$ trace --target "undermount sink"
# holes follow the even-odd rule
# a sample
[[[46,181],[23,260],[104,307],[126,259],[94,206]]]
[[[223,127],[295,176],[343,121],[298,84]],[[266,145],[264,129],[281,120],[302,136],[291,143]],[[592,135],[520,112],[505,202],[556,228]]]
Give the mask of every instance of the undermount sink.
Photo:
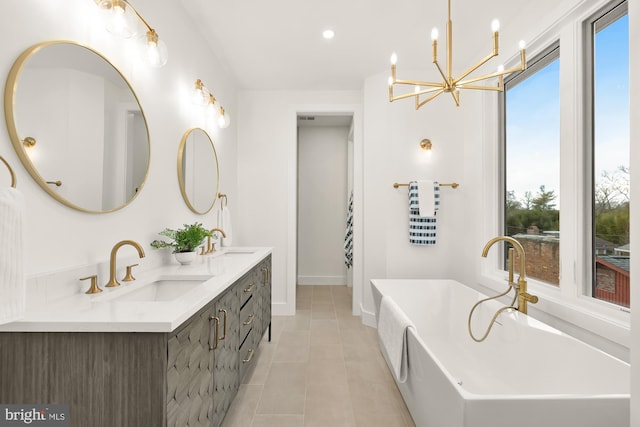
[[[252,254],[256,252],[256,250],[252,249],[243,249],[240,248],[236,249],[232,249],[224,250],[223,254],[226,255],[233,255],[248,254]]]
[[[135,301],[156,302],[171,301],[179,298],[192,290],[198,285],[204,283],[208,278],[197,277],[195,278],[183,278],[177,279],[163,278],[142,286],[139,288],[115,297],[111,300],[116,301]]]

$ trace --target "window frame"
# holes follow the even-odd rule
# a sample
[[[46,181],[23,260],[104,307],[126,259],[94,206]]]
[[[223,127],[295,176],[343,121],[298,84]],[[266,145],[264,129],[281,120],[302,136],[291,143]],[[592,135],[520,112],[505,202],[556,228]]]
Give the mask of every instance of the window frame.
[[[584,233],[589,237],[588,246],[584,252],[585,274],[586,279],[583,284],[582,294],[595,300],[602,301],[625,310],[630,310],[621,306],[595,298],[594,293],[596,285],[596,262],[594,253],[596,233],[595,226],[595,138],[595,78],[594,73],[595,63],[594,58],[595,54],[594,37],[597,31],[596,24],[599,20],[600,31],[629,13],[627,0],[616,0],[607,4],[583,21],[582,30],[583,34],[584,68],[584,82],[583,89],[586,101],[583,105],[583,113],[585,153],[585,163],[589,169],[586,175],[587,194],[589,203],[585,208],[585,212],[589,211],[591,215],[586,218]]]
[[[526,80],[556,60],[560,60],[560,41],[558,38],[534,57],[528,61],[527,68],[509,75],[504,79],[503,86],[503,90],[499,92],[498,105],[499,115],[500,147],[500,161],[501,167],[500,182],[500,186],[502,190],[502,201],[500,209],[501,227],[503,235],[507,235],[506,215],[507,191],[506,172],[507,162],[506,113],[506,98],[508,89],[512,86],[514,87]],[[503,267],[506,271],[507,257],[507,249],[505,246]],[[555,286],[551,284],[540,281],[546,285]]]
[[[560,227],[562,231],[560,250],[560,285],[556,287],[528,278],[530,292],[539,296],[541,301],[529,306],[529,313],[546,323],[566,331],[627,361],[631,344],[630,321],[630,310],[584,294],[585,283],[591,286],[592,215],[592,167],[592,153],[585,144],[587,131],[584,106],[586,99],[585,86],[588,82],[586,72],[587,47],[585,24],[601,11],[609,9],[623,2],[603,0],[596,2],[583,2],[560,17],[547,28],[543,28],[527,49],[528,57],[535,58],[559,40],[562,47],[562,56],[560,62],[560,115],[560,161],[561,165],[560,180]],[[504,139],[504,105],[498,102],[499,96],[492,94],[484,94],[487,119],[496,127],[486,129],[483,137],[487,148],[483,162],[488,169],[484,183],[487,196],[484,212],[485,220],[481,235],[485,240],[504,231],[505,188],[503,143]],[[478,270],[478,284],[492,291],[503,291],[507,274],[503,269],[502,252],[494,250],[488,262],[481,261]],[[515,56],[505,63],[505,68],[515,64],[519,58]]]

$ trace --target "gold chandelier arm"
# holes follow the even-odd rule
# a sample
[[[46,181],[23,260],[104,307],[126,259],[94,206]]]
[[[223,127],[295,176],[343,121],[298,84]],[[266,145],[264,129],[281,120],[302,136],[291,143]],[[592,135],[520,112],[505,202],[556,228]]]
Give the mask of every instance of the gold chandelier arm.
[[[477,63],[471,67],[454,80],[454,84],[459,84],[461,81],[463,79],[477,69],[497,55],[493,54],[494,53],[488,55]]]
[[[495,77],[503,76],[510,73],[523,70],[527,67],[525,62],[521,62],[521,65],[502,71],[500,71],[489,74],[484,75],[465,80],[458,80],[456,84],[459,87],[472,83],[483,80]]]
[[[502,91],[502,86],[500,85],[494,86],[474,85],[458,85],[458,88],[468,90],[485,90],[498,91]]]
[[[390,85],[389,101],[392,102],[397,100],[404,99],[412,97],[416,97],[417,103],[418,103],[419,96],[425,94],[432,93],[436,91],[444,91],[445,87],[443,84],[437,84],[433,83],[434,86],[417,92],[412,92],[401,95],[393,96],[393,91]]]
[[[417,95],[416,98],[416,110],[418,109],[435,98],[443,93],[444,93],[444,88],[443,88],[434,93],[433,95],[423,101],[418,103]]]
[[[390,97],[390,102],[392,102],[398,100],[404,99],[412,97],[417,97],[418,95],[418,94],[411,92],[413,93],[409,93],[401,95],[394,96]]]
[[[455,89],[457,90],[450,91],[450,93],[453,98],[457,108],[458,107],[460,106],[459,100],[460,96],[460,94],[459,90]]]
[[[417,86],[438,87],[443,87],[443,83],[427,82],[422,81],[406,80],[397,80],[393,82],[395,83],[393,84],[399,84]]]
[[[448,84],[448,83],[450,79],[445,76],[445,75],[439,64],[437,60],[435,61],[433,61],[433,62],[440,73],[445,83]]]
[[[432,93],[439,90],[443,90],[447,87],[443,84],[439,84],[436,86],[432,87],[428,89],[421,90],[417,92],[413,92],[415,93],[413,94],[417,96],[425,94]]]

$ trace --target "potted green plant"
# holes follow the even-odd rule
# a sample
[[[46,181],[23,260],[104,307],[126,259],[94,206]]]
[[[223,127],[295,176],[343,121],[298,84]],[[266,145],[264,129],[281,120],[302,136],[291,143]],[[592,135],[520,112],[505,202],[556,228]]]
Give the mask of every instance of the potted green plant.
[[[158,234],[168,238],[171,241],[155,240],[149,244],[154,248],[158,249],[172,247],[172,252],[178,261],[182,264],[190,264],[195,258],[197,247],[203,242],[205,238],[211,236],[211,232],[206,229],[199,222],[190,225],[184,224],[183,228],[177,230],[166,228]]]

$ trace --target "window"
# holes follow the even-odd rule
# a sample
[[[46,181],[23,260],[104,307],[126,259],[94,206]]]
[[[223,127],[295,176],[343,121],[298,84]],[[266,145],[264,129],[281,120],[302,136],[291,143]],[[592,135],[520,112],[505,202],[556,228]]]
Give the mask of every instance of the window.
[[[505,79],[505,89],[500,100],[501,110],[504,167],[503,172],[504,232],[522,243],[527,255],[527,276],[542,284],[539,292],[557,287],[562,290],[552,295],[560,299],[573,298],[572,304],[580,303],[596,310],[625,311],[630,305],[629,185],[630,181],[629,42],[627,2],[617,0],[595,13],[588,11],[579,20],[566,22],[564,29],[579,23],[583,29],[578,42],[566,31],[562,33],[569,47],[563,56],[569,65],[560,69],[560,40],[531,60],[527,69]],[[560,223],[560,205],[564,205],[563,224]],[[617,305],[610,308],[595,299]],[[560,265],[567,266],[561,276]]]
[[[559,260],[560,230],[559,226],[560,192],[560,93],[559,45],[555,45],[530,62],[526,70],[506,80],[503,94],[505,171],[504,212],[505,235],[511,236],[522,244],[527,255],[527,276],[554,285],[559,285]]]
[[[588,38],[587,43],[589,65],[587,71],[588,81],[591,93],[587,113],[590,123],[587,133],[591,139],[593,212],[592,221],[592,284],[585,289],[586,295],[626,307],[630,306],[629,241],[629,176],[630,155],[629,114],[629,32],[626,2],[597,14],[587,22]]]

